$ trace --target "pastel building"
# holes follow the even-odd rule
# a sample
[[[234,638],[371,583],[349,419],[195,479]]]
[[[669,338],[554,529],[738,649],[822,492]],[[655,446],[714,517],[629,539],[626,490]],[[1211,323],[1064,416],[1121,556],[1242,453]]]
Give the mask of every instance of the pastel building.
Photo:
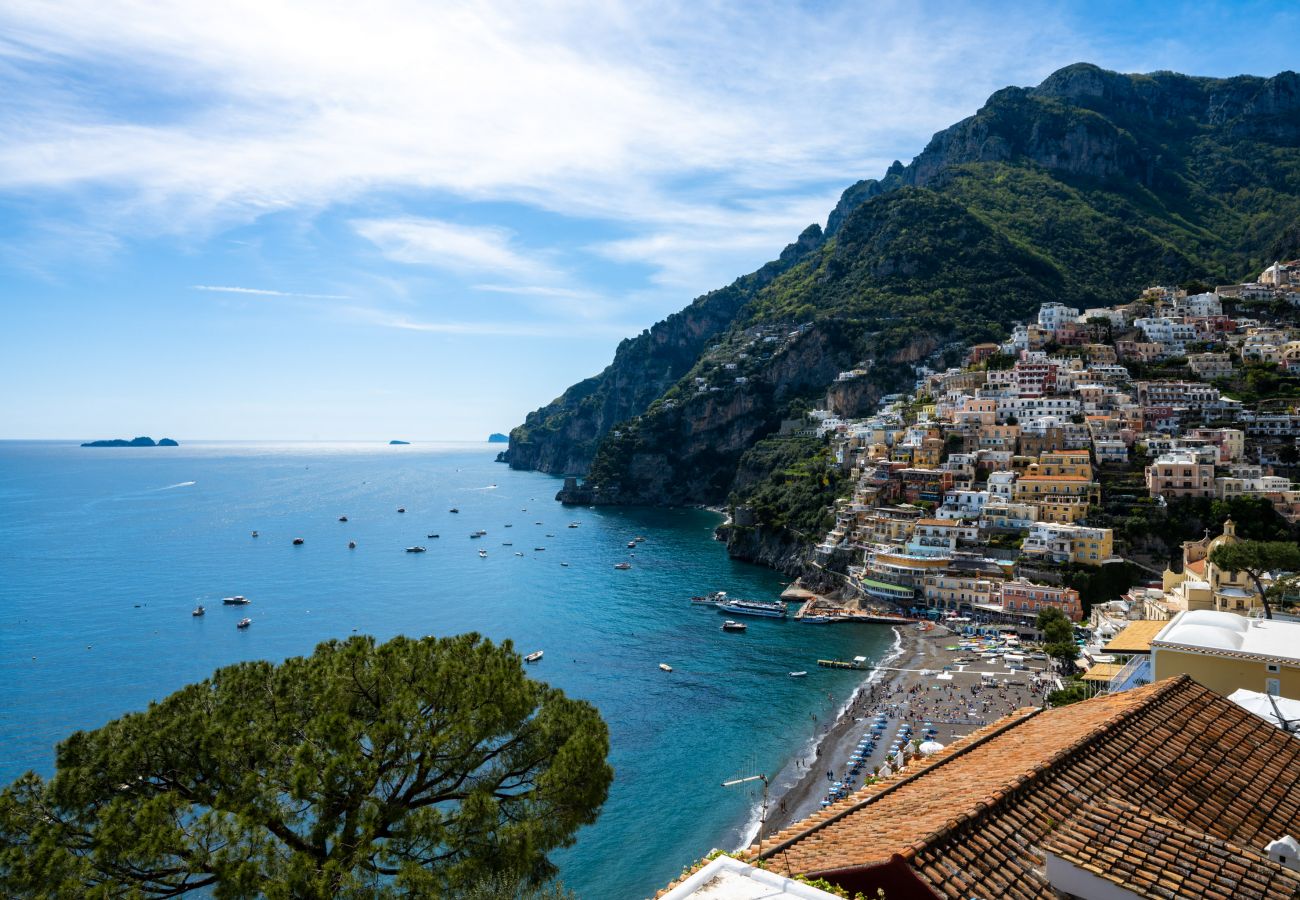
[[[1225,697],[1241,689],[1300,699],[1300,623],[1280,620],[1255,619],[1211,610],[1195,610],[1178,613],[1151,643],[1151,665],[1154,678],[1158,680],[1179,675],[1188,675],[1205,687]]]

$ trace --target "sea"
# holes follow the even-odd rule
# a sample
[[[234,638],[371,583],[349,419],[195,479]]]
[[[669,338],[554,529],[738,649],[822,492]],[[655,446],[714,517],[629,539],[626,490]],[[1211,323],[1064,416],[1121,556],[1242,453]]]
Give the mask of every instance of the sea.
[[[554,853],[563,883],[581,898],[647,898],[713,848],[734,849],[752,837],[761,802],[760,780],[724,788],[723,781],[777,772],[801,754],[862,681],[862,673],[817,668],[817,658],[885,657],[894,639],[888,626],[816,625],[748,617],[746,633],[724,633],[717,610],[688,603],[691,596],[721,589],[742,599],[775,600],[784,586],[779,573],[730,559],[712,534],[722,517],[703,509],[564,507],[553,499],[561,481],[545,474],[513,471],[493,460],[502,446],[484,443],[331,443],[185,442],[177,448],[88,448],[52,442],[0,442],[0,777],[7,783],[29,769],[51,775],[56,743],[77,729],[92,729],[236,661],[308,655],[319,641],[351,635],[448,635],[470,631],[545,655],[528,673],[596,706],[609,726],[615,781],[597,822],[580,830],[572,847]],[[236,593],[251,599],[246,607],[222,607],[221,598]],[[243,615],[254,621],[246,631],[234,627]],[[208,607],[205,617],[190,616],[197,603]]]

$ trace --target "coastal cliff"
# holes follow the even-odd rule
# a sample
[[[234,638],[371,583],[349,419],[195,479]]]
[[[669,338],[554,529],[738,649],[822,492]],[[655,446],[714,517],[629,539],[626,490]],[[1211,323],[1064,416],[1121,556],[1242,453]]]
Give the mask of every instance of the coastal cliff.
[[[815,407],[850,416],[868,413],[883,395],[912,387],[919,366],[954,365],[970,343],[998,339],[1045,301],[1059,301],[1082,308],[1122,302],[1148,285],[1200,279],[1223,283],[1263,264],[1259,249],[1286,243],[1300,212],[1300,80],[1290,71],[1271,78],[1205,79],[1174,74],[1122,75],[1081,63],[1056,72],[1037,87],[999,90],[972,116],[937,134],[909,165],[895,162],[880,179],[863,180],[846,189],[823,230],[812,225],[775,261],[622,344],[606,372],[574,387],[512,432],[508,460],[515,467],[586,475],[583,502],[619,504],[724,504],[751,509],[752,523],[725,530],[732,553],[789,571],[806,568],[797,546],[816,533],[815,504],[833,502],[824,485],[805,484],[800,461],[814,458],[816,445],[793,444],[781,426]]]

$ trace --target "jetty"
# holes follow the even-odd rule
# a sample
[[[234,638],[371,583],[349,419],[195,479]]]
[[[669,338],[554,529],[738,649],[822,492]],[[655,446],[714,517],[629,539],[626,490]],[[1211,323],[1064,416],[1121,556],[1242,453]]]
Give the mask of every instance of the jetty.
[[[868,670],[872,667],[869,661],[864,657],[859,656],[851,660],[827,659],[818,659],[816,664],[820,667],[838,669],[863,670]]]
[[[793,617],[797,621],[805,620],[820,622],[850,622],[895,625],[914,624],[917,619],[887,610],[859,608],[854,600],[847,604],[839,602],[804,588],[796,581],[781,593],[781,600],[800,604]]]

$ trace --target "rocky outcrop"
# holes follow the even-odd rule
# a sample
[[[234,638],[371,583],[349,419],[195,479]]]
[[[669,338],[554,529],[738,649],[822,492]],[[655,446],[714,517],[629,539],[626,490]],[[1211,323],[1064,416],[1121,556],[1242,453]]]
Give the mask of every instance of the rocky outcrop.
[[[718,539],[725,541],[729,555],[733,558],[766,566],[797,578],[811,572],[810,537],[785,529],[773,529],[762,526],[740,526],[732,524],[723,524],[716,533]]]

